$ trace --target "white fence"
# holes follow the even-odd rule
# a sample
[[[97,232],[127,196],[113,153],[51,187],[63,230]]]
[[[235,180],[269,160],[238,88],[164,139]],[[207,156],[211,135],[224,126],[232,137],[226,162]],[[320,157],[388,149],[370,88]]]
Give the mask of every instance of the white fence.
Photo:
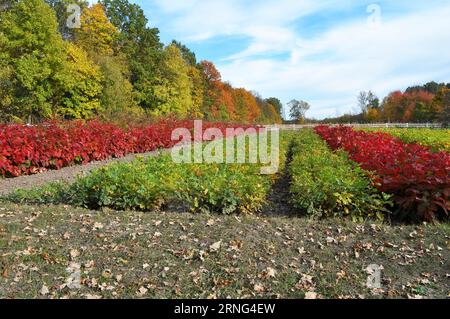
[[[353,127],[358,128],[431,128],[438,129],[442,128],[442,124],[438,123],[383,123],[375,124],[334,124],[330,126],[337,126],[341,125]],[[313,128],[319,125],[324,125],[322,124],[308,124],[304,125],[292,124],[287,124],[283,125],[279,124],[280,125],[266,125],[265,127],[269,129],[275,129],[277,128],[281,130],[298,130],[308,128]]]

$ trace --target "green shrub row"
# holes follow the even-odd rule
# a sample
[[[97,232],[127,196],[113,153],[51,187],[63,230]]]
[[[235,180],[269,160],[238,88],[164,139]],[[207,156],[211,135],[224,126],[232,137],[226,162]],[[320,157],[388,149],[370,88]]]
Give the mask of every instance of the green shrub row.
[[[237,213],[251,213],[258,212],[264,205],[275,175],[260,175],[261,163],[255,164],[177,164],[173,162],[169,153],[156,157],[136,160],[130,163],[116,163],[94,171],[88,176],[78,178],[73,184],[55,183],[30,191],[18,191],[7,197],[10,201],[44,204],[55,204],[62,203],[94,209],[106,207],[118,210],[140,210],[145,211],[163,208],[169,205],[177,205],[195,212],[218,212],[226,214]]]
[[[289,170],[291,177],[290,189],[292,204],[298,209],[315,218],[334,216],[349,216],[354,220],[363,220],[370,216],[382,219],[387,211],[386,207],[389,203],[389,197],[378,192],[376,188],[372,185],[367,173],[356,164],[350,161],[344,152],[335,153],[330,150],[322,139],[311,130],[303,130],[293,138],[291,147],[292,157]]]

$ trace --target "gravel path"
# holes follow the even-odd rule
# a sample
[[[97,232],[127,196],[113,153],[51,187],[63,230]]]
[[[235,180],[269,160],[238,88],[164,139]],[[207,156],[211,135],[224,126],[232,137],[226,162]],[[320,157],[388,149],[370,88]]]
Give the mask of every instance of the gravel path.
[[[77,165],[63,168],[59,170],[52,170],[38,174],[18,177],[14,178],[6,178],[0,179],[0,195],[4,195],[12,192],[18,189],[30,189],[41,186],[49,182],[64,181],[70,182],[80,175],[86,175],[91,171],[114,162],[131,162],[138,157],[142,157],[146,158],[170,151],[169,149],[162,150],[139,154],[130,154],[121,158],[114,158],[102,161],[92,162],[85,165]]]

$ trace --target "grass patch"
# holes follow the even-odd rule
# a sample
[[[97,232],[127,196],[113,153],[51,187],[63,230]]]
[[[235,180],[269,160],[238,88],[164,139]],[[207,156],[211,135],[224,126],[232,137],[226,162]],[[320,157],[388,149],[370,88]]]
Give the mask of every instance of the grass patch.
[[[0,210],[0,298],[262,298],[302,298],[306,295],[321,298],[446,298],[448,294],[448,269],[450,232],[448,224],[393,227],[385,224],[357,223],[334,218],[317,221],[304,218],[265,217],[248,215],[238,216],[160,212],[120,212],[109,210],[100,212],[66,206],[32,206],[3,203]],[[372,290],[366,287],[367,273],[366,268],[371,264],[382,265],[382,289]],[[81,284],[79,288],[70,288],[70,267],[80,269]]]

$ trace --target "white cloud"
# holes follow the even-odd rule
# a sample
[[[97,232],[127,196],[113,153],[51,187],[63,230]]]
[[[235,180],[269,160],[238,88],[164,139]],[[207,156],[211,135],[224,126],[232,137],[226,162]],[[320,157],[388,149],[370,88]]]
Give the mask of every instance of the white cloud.
[[[296,30],[297,22],[305,18],[324,17],[324,12],[332,14],[334,10],[348,10],[356,6],[357,1],[269,0],[254,1],[250,0],[153,0],[154,4],[167,14],[163,28],[169,28],[178,39],[186,42],[199,41],[220,36],[244,36],[250,39],[250,43],[246,49],[221,61],[216,61],[224,79],[235,85],[258,91],[265,96],[277,96],[287,102],[292,98],[306,99],[313,105],[310,116],[325,117],[351,111],[356,103],[356,96],[360,90],[372,90],[382,97],[391,91],[431,80],[450,80],[450,24],[448,20],[450,13],[450,3],[443,1],[427,1],[429,9],[423,11],[424,5],[417,6],[419,2],[398,0],[395,4],[396,13],[382,13],[382,24],[377,28],[368,28],[365,18],[337,20],[335,26],[312,38],[302,30]],[[360,17],[367,17],[366,9],[362,7]],[[290,57],[282,59],[273,55],[281,53]],[[380,0],[382,10],[386,1]]]
[[[251,0],[191,0],[187,1],[171,0],[154,0],[152,3],[165,13],[170,14],[173,19],[167,26],[178,33],[182,40],[202,40],[221,35],[246,35],[253,37],[255,33],[260,34],[259,29],[265,28],[266,30],[274,28],[272,32],[280,31],[285,32],[288,30],[281,30],[292,21],[324,7],[328,1],[300,0],[261,0],[257,1]]]
[[[450,5],[432,10],[408,15],[391,20],[385,20],[378,29],[369,29],[363,20],[342,25],[327,32],[312,40],[297,38],[297,47],[291,50],[291,59],[284,60],[252,58],[246,55],[255,44],[259,42],[258,38],[244,53],[235,55],[236,60],[218,65],[225,79],[229,79],[235,85],[249,87],[259,91],[265,95],[278,95],[286,100],[294,97],[310,100],[313,107],[310,115],[322,117],[329,114],[325,111],[339,109],[343,112],[352,110],[356,100],[355,95],[361,90],[372,89],[382,97],[391,91],[431,80],[449,80],[450,72],[450,31],[448,19],[450,15]],[[336,100],[331,99],[334,95]]]

